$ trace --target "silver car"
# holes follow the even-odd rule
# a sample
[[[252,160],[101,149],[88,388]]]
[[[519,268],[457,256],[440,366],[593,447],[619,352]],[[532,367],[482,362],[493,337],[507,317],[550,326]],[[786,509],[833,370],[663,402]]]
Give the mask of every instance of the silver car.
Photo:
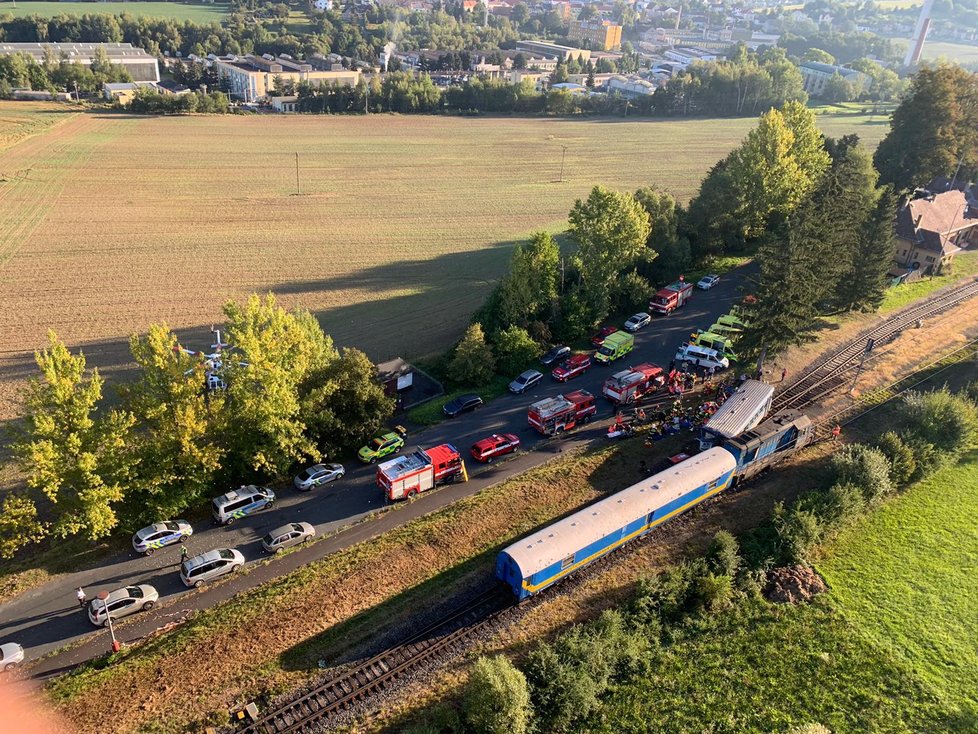
[[[525,371],[508,384],[508,388],[510,392],[517,394],[521,394],[538,384],[544,376],[538,371],[530,369]]]
[[[156,589],[150,585],[139,585],[112,590],[104,601],[97,598],[90,602],[88,608],[88,617],[95,626],[108,626],[109,616],[113,622],[139,611],[147,611],[153,608],[160,598]]]
[[[0,645],[0,672],[15,668],[23,663],[24,659],[24,651],[21,645],[14,643],[5,643]]]
[[[156,550],[174,544],[183,542],[193,534],[193,530],[190,524],[183,520],[175,520],[156,523],[140,530],[132,536],[132,544],[135,551],[149,556]]]
[[[188,559],[181,564],[180,576],[183,583],[189,587],[200,587],[203,583],[237,571],[246,562],[243,556],[237,549],[216,549]]]
[[[315,528],[307,522],[298,522],[285,525],[273,530],[262,539],[262,545],[265,550],[271,553],[276,553],[283,549],[291,547],[307,541],[315,536]]]
[[[302,491],[310,491],[313,487],[322,485],[341,478],[345,475],[345,470],[342,464],[334,463],[328,464],[319,464],[309,467],[298,474],[294,479],[294,485],[297,490]]]

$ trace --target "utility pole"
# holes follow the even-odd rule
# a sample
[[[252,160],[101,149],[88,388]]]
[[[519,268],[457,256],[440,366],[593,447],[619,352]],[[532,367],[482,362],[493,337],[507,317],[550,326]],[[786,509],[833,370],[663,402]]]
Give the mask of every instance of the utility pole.
[[[563,179],[564,165],[565,157],[568,146],[562,144],[562,153],[560,171],[559,182],[562,183]]]
[[[300,195],[300,190],[299,167],[299,161],[298,152],[295,153],[296,177],[296,195]]]

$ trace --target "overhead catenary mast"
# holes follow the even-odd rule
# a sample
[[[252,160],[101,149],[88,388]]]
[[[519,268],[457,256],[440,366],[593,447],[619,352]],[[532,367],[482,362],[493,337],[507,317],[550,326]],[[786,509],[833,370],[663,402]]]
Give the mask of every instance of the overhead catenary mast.
[[[931,22],[931,15],[934,3],[934,0],[925,0],[922,8],[912,38],[902,65],[906,68],[911,68],[919,64],[924,44]]]

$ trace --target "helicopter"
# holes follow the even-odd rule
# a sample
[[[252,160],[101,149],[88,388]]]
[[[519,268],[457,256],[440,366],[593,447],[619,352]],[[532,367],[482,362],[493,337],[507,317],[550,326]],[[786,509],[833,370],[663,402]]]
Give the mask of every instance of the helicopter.
[[[228,343],[222,341],[221,330],[212,326],[210,331],[215,334],[215,343],[211,345],[212,353],[205,353],[191,350],[178,344],[173,348],[175,352],[202,358],[205,369],[205,386],[208,391],[222,390],[226,389],[226,384],[221,375],[224,363],[225,349],[234,348]],[[194,367],[184,373],[188,375],[194,372]],[[248,366],[247,362],[239,362],[239,366]]]

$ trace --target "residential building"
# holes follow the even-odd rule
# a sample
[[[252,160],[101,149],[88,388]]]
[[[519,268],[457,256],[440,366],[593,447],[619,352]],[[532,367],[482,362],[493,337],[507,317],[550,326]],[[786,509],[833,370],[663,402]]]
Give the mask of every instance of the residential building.
[[[678,47],[666,50],[663,55],[668,59],[684,65],[688,65],[694,62],[715,62],[717,59],[717,54],[700,48],[692,47]]]
[[[517,44],[517,50],[554,57],[566,62],[569,58],[576,58],[582,63],[586,63],[591,57],[591,50],[564,46],[548,42],[540,41],[519,41]]]
[[[285,96],[273,96],[269,100],[273,109],[281,113],[293,113],[298,112],[298,96],[294,95],[287,95]]]
[[[513,70],[508,73],[508,79],[511,84],[520,84],[526,81],[531,82],[536,90],[541,90],[546,82],[549,80],[550,73],[546,72],[529,70]]]
[[[180,96],[191,93],[190,88],[171,79],[159,81],[156,86],[161,93],[171,95]]]
[[[159,68],[157,58],[140,48],[134,47],[129,43],[64,43],[42,42],[40,43],[0,43],[0,55],[26,54],[39,63],[43,63],[48,56],[90,66],[95,56],[96,49],[103,48],[110,64],[123,66],[127,70],[134,81],[141,82],[145,81],[156,82],[160,80]]]
[[[307,82],[314,86],[336,84],[355,86],[361,78],[360,70],[327,70],[314,68],[313,64],[296,60],[284,55],[276,57],[269,55],[259,57],[250,54],[243,57],[236,57],[232,60],[215,59],[214,68],[221,79],[226,80],[232,96],[247,102],[252,102],[263,99],[275,91],[276,79],[292,83]]]
[[[799,65],[799,70],[802,74],[805,91],[810,95],[816,97],[820,96],[824,90],[826,83],[837,73],[844,79],[862,87],[868,80],[867,75],[852,69],[835,65],[816,62],[804,62]]]
[[[573,20],[570,24],[569,39],[579,42],[585,43],[591,48],[605,51],[620,50],[621,44],[622,26],[616,24],[606,20],[593,20],[587,21]]]
[[[938,272],[962,249],[978,243],[978,208],[974,199],[970,199],[965,191],[955,189],[939,193],[927,193],[919,198],[908,200],[899,210],[896,218],[895,259],[898,265],[927,272]]]

